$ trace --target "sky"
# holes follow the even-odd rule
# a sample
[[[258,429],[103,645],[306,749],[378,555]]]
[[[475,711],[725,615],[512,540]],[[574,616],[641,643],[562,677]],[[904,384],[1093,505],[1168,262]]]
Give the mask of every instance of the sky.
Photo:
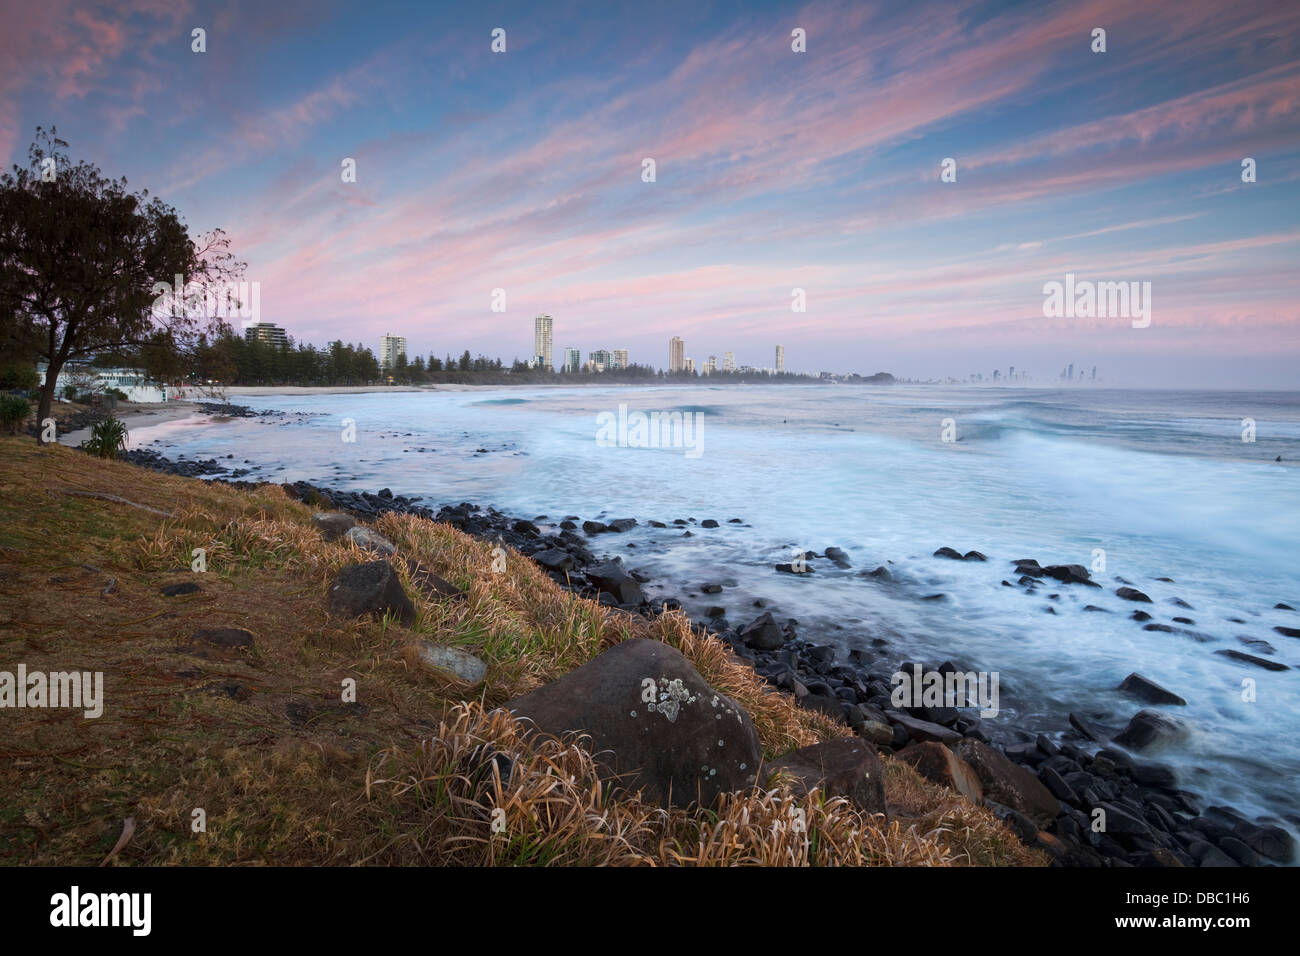
[[[176,206],[194,233],[223,227],[260,288],[260,317],[317,346],[337,338],[378,349],[382,333],[406,335],[409,353],[531,357],[535,314],[554,316],[554,349],[629,348],[631,361],[665,367],[672,335],[698,363],[731,350],[740,364],[772,366],[774,345],[784,344],[787,369],[941,378],[1016,367],[1045,384],[1070,362],[1115,385],[1300,388],[1300,4],[1291,0],[1080,0],[1076,2],[620,3],[247,2],[0,0],[0,162],[24,162],[36,126],[55,126],[72,153]],[[1151,283],[1149,325],[1121,316],[1046,316],[1044,286],[1081,281]],[[493,289],[505,289],[505,312],[493,312]],[[206,52],[194,52],[193,29],[204,29]],[[493,52],[493,30],[505,30],[505,52]],[[343,182],[344,160],[355,160],[355,182]],[[1245,159],[1254,159],[1254,182],[1243,182]]]

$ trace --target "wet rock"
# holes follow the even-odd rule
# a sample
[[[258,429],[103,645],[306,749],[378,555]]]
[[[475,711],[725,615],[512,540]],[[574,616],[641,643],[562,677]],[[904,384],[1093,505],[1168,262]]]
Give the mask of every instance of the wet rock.
[[[396,571],[386,559],[368,563],[351,565],[340,571],[329,591],[328,606],[330,613],[350,617],[360,617],[368,614],[379,617],[391,612],[404,624],[412,624],[416,618],[416,610],[403,588]]]
[[[1281,626],[1276,626],[1272,629],[1278,633],[1293,638],[1300,638],[1300,628],[1287,627]]]
[[[590,735],[589,749],[597,757],[609,782],[631,791],[641,790],[645,799],[662,806],[685,806],[696,801],[711,806],[720,793],[746,789],[755,784],[762,755],[759,739],[748,714],[732,700],[713,689],[681,653],[661,642],[640,638],[626,640],[554,682],[508,702],[504,707],[542,732],[557,737],[576,732]]]
[[[1132,717],[1126,728],[1112,739],[1115,743],[1130,750],[1143,752],[1160,749],[1182,740],[1187,736],[1188,731],[1183,723],[1158,712],[1149,710],[1142,710]]]
[[[977,550],[972,550],[963,555],[963,560],[984,562],[988,560],[986,556]]]
[[[619,533],[623,533],[637,526],[637,520],[633,518],[622,518],[620,519],[615,519],[609,522],[607,527],[610,532]]]
[[[711,519],[706,519],[701,522],[701,528],[715,528],[719,527],[718,521]]]
[[[1065,583],[1078,583],[1096,587],[1100,587],[1098,583],[1091,580],[1090,572],[1084,566],[1076,564],[1068,565],[1053,565],[1043,569],[1046,575]]]
[[[1241,662],[1251,664],[1272,671],[1280,671],[1289,670],[1288,666],[1279,662],[1264,659],[1233,649],[1219,649],[1215,653]]]
[[[1152,617],[1148,612],[1137,610],[1131,615],[1131,619],[1140,622],[1150,621]]]
[[[847,569],[852,566],[846,553],[841,549],[837,547],[828,547],[825,551],[825,557],[841,569]]]
[[[1155,704],[1187,705],[1185,699],[1161,687],[1152,681],[1134,672],[1127,676],[1117,689],[1145,702]]]
[[[589,535],[595,535],[608,531],[608,526],[601,522],[592,520],[587,520],[582,523],[582,530]]]
[[[964,560],[963,555],[958,551],[952,548],[944,546],[940,548],[933,553],[933,557],[942,557],[955,560]]]
[[[883,782],[884,771],[875,749],[871,744],[859,739],[845,737],[834,739],[799,749],[768,764],[768,787],[782,780],[789,782],[794,793],[805,794],[819,788],[827,797],[845,797],[859,810],[873,814],[887,812]]]
[[[1144,593],[1132,587],[1122,587],[1116,590],[1116,595],[1123,599],[1131,601],[1147,603],[1153,603],[1150,597]]]

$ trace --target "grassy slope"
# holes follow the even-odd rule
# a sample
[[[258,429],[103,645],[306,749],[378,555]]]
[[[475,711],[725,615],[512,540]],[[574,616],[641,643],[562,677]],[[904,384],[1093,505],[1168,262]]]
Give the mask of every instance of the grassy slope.
[[[650,622],[599,607],[558,589],[530,560],[510,552],[505,572],[492,574],[491,548],[448,526],[392,515],[377,525],[406,554],[469,592],[466,602],[422,602],[415,627],[331,618],[324,612],[327,584],[339,568],[361,556],[348,546],[323,542],[308,522],[311,510],[272,486],[246,492],[92,459],[77,451],[4,437],[0,446],[0,669],[104,671],[106,706],[97,721],[70,710],[0,710],[0,863],[97,865],[109,855],[130,816],[137,828],[113,864],[557,863],[813,863],[1042,864],[987,811],[927,783],[898,761],[885,759],[892,822],[862,816],[843,803],[784,793],[737,795],[710,809],[665,813],[631,798],[611,799],[597,783],[589,755],[572,741],[527,748],[509,718],[484,711],[566,672],[629,636],[654,637],[680,648],[715,686],[747,707],[769,757],[846,731],[768,689],[718,641],[694,635],[680,614]],[[490,665],[484,688],[468,696],[415,664],[408,645],[415,637],[464,645]],[[194,644],[196,627],[244,627],[257,637],[251,654]],[[484,741],[516,758],[517,773],[506,787],[470,755]],[[182,580],[200,583],[200,593],[168,598],[159,589]],[[207,573],[189,570],[193,547],[207,549]],[[505,834],[491,835],[491,808],[505,809]],[[340,702],[346,678],[356,680],[356,705]],[[206,811],[207,833],[192,833],[192,810]],[[154,511],[89,497],[84,493],[116,495]],[[789,825],[797,806],[805,810],[807,835]]]

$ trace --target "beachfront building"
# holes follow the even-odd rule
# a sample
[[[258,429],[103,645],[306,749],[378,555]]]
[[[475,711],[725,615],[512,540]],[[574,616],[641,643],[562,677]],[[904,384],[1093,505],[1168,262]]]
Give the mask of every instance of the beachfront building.
[[[784,372],[784,346],[778,343],[775,348],[775,370],[778,374]]]
[[[386,372],[396,367],[399,361],[399,356],[404,359],[406,355],[407,341],[405,337],[385,333],[382,337],[379,358],[381,369]]]
[[[612,352],[612,361],[611,368],[616,370],[627,369],[629,365],[629,351],[626,349],[614,349]]]
[[[577,348],[566,347],[564,351],[564,357],[563,370],[565,373],[576,374],[580,369],[581,365],[580,350]]]
[[[534,365],[553,371],[552,341],[553,329],[553,319],[548,313],[535,317],[535,332]]]
[[[614,357],[612,352],[602,349],[598,349],[589,353],[588,368],[594,372],[604,372],[613,368]]]
[[[276,347],[288,347],[288,341],[286,331],[274,323],[266,322],[256,322],[245,328],[244,332],[246,341],[250,342],[257,341]]]
[[[712,374],[716,372],[718,368],[717,359],[716,355],[709,355],[703,369],[704,374]]]
[[[733,351],[724,352],[723,369],[724,372],[733,372],[737,371],[737,367]]]
[[[669,373],[681,372],[684,368],[684,340],[677,336],[673,336],[670,341]]]
[[[695,371],[695,363],[693,358],[687,357],[684,360],[684,371],[693,374]]]

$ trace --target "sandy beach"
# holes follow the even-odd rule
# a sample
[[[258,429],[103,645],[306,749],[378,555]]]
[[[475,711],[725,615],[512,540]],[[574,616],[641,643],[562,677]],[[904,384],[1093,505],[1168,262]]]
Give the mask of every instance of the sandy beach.
[[[128,432],[139,429],[187,418],[203,413],[199,405],[186,401],[170,401],[163,403],[135,403],[119,405],[115,414],[126,425]],[[81,442],[90,438],[90,428],[83,428],[59,436],[59,443],[75,447],[79,446]]]

